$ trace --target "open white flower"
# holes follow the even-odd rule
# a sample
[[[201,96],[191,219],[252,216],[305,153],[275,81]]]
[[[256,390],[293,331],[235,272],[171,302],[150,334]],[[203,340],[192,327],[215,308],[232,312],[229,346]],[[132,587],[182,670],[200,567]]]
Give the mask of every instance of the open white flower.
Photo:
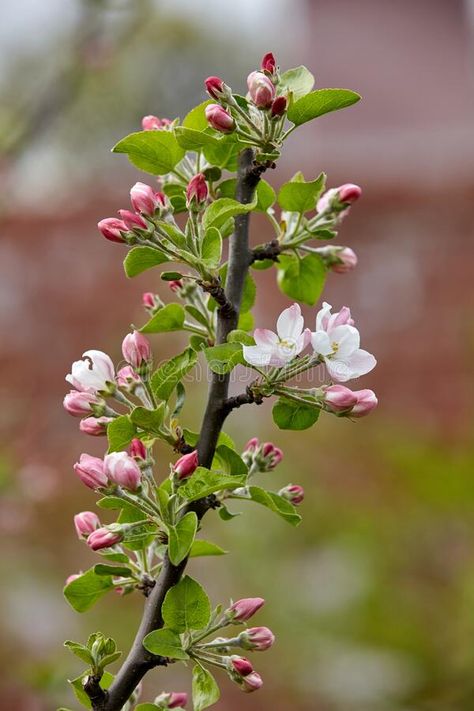
[[[255,346],[243,346],[244,359],[250,364],[258,367],[267,366],[284,366],[302,351],[310,341],[311,333],[309,329],[304,329],[304,322],[299,305],[295,303],[281,313],[277,321],[277,333],[267,329],[256,329],[254,333]]]
[[[360,336],[358,330],[353,326],[354,322],[347,307],[343,307],[339,313],[331,314],[332,306],[324,302],[323,307],[318,313],[316,319],[316,331],[311,334],[311,341],[314,351],[323,358],[328,372],[332,379],[339,382],[344,382],[361,376],[371,371],[376,366],[376,360],[373,355],[359,348],[360,342]]]
[[[115,375],[114,366],[110,357],[104,352],[97,350],[89,350],[83,353],[83,359],[73,363],[71,369],[71,373],[66,376],[66,381],[73,385],[78,391],[84,391],[95,392],[105,390],[108,382],[113,382]]]

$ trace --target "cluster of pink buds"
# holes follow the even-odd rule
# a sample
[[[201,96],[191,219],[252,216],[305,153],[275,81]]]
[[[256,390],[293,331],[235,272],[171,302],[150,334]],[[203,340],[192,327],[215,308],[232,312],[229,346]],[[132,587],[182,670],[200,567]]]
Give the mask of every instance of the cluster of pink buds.
[[[188,699],[187,693],[183,692],[164,692],[154,699],[154,703],[158,708],[163,709],[174,709],[183,708],[186,706]]]
[[[192,475],[198,466],[198,454],[196,449],[191,452],[186,454],[179,458],[173,466],[173,471],[174,475],[179,482],[185,479]]]
[[[278,492],[280,496],[284,498],[295,506],[296,506],[302,503],[304,499],[304,490],[302,486],[294,484],[289,484]]]
[[[253,670],[252,664],[247,658],[236,655],[233,655],[228,657],[224,657],[223,660],[226,665],[230,678],[240,686],[242,690],[247,693],[255,691],[261,688],[263,684],[263,680],[259,674]]]
[[[357,391],[352,391],[343,385],[335,384],[324,388],[323,402],[325,409],[339,416],[362,417],[368,414],[377,407],[378,401],[374,392],[368,389],[364,389]]]
[[[147,115],[142,118],[141,124],[144,131],[153,130],[165,130],[169,128],[173,123],[170,119],[166,118],[160,118],[156,116],[152,115]]]
[[[150,315],[153,315],[157,310],[163,306],[163,302],[158,295],[151,292],[144,292],[142,295],[142,303],[144,307]]]
[[[206,179],[203,173],[198,173],[188,183],[186,190],[186,201],[188,209],[198,211],[200,211],[206,203],[209,193]]]
[[[323,247],[317,248],[313,251],[320,255],[328,268],[334,272],[340,274],[344,274],[353,270],[356,266],[358,262],[357,256],[351,248],[329,245]]]
[[[242,454],[242,457],[250,469],[250,473],[265,472],[273,470],[283,459],[283,451],[270,442],[266,442],[261,444],[257,438],[252,438],[246,445],[245,450]]]
[[[118,486],[131,491],[137,491],[141,485],[141,471],[135,459],[126,452],[122,451],[109,454],[102,459],[84,453],[80,455],[79,461],[74,464],[74,471],[84,484],[89,488],[100,491],[114,486]]]
[[[166,196],[161,191],[155,191],[150,185],[138,182],[130,189],[130,198],[134,212],[123,209],[119,210],[120,219],[116,218],[106,218],[99,221],[98,227],[103,236],[107,239],[114,242],[132,244],[139,238],[145,235],[153,226],[149,221],[156,215],[168,210],[169,206]]]
[[[85,538],[88,546],[94,551],[113,546],[122,540],[123,535],[119,530],[115,530],[102,526],[97,515],[93,512],[85,511],[74,516],[74,524],[77,535],[81,539]],[[66,584],[80,576],[74,574],[67,579]]]

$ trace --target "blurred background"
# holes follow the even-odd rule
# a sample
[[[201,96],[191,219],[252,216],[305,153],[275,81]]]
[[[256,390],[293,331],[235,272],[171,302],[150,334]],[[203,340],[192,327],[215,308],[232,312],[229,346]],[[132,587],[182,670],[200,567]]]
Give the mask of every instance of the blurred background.
[[[90,566],[95,558],[75,538],[71,516],[95,500],[71,472],[80,451],[102,454],[105,442],[78,433],[77,421],[63,413],[64,374],[85,349],[98,347],[120,360],[120,343],[131,322],[142,324],[141,292],[157,289],[167,301],[172,296],[151,271],[129,282],[122,273],[123,250],[99,237],[95,222],[127,206],[129,185],[146,178],[108,149],[121,137],[139,128],[142,115],[181,116],[204,97],[202,78],[217,73],[238,91],[265,52],[273,50],[283,69],[303,63],[313,71],[318,86],[341,86],[361,92],[363,103],[302,127],[287,143],[279,169],[267,177],[276,188],[300,168],[311,179],[324,169],[332,187],[347,181],[361,184],[365,194],[341,229],[338,242],[355,248],[361,264],[351,275],[330,275],[325,297],[334,306],[350,305],[363,335],[363,346],[378,356],[378,366],[359,386],[375,388],[381,405],[371,418],[353,423],[326,416],[313,429],[299,433],[275,432],[269,404],[234,415],[225,429],[242,445],[254,434],[282,446],[286,458],[267,483],[278,489],[289,481],[305,485],[302,525],[296,532],[270,513],[249,507],[244,516],[225,524],[211,514],[205,519],[206,537],[232,551],[228,557],[192,562],[192,573],[207,584],[214,602],[258,594],[268,599],[257,621],[275,629],[279,644],[256,662],[265,679],[264,690],[246,699],[224,678],[221,711],[286,711],[468,711],[474,708],[474,526],[473,354],[474,252],[472,205],[474,196],[473,87],[474,2],[467,0],[241,0],[238,4],[176,0],[21,0],[3,4],[0,28],[0,235],[1,371],[0,528],[2,540],[0,710],[49,711],[61,705],[78,709],[65,680],[80,673],[82,665],[61,646],[64,638],[83,640],[97,627],[128,649],[142,609],[141,598],[108,596],[82,617],[71,611],[61,596],[65,576]],[[285,303],[270,272],[264,272],[255,313],[258,325],[270,325]],[[147,699],[166,689],[189,690],[189,672],[175,668],[147,676]],[[205,395],[205,383],[195,385],[184,412],[185,425],[196,428]],[[184,340],[154,336],[157,359],[171,355]],[[267,225],[256,222],[252,240],[263,242]],[[169,453],[159,454],[165,477]]]

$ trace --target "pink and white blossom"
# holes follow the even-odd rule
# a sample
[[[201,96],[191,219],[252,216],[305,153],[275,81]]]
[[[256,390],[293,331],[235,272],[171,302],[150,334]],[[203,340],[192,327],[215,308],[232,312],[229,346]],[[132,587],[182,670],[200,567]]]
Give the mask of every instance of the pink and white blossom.
[[[113,362],[107,354],[98,350],[89,350],[83,353],[83,360],[77,361],[72,364],[71,373],[66,376],[66,381],[73,385],[77,390],[91,392],[98,392],[106,390],[109,383],[114,381],[115,374]]]
[[[331,314],[332,307],[324,301],[322,309],[318,313],[316,319],[316,331],[311,334],[311,342],[315,353],[321,357],[331,378],[338,382],[344,382],[361,376],[371,371],[376,366],[376,360],[373,355],[359,348],[360,344],[360,334],[353,324],[354,322],[347,307],[343,307],[339,313]]]
[[[376,408],[378,404],[378,400],[374,392],[369,389],[362,389],[364,390],[355,391],[354,394],[357,398],[357,401],[350,413],[350,417],[362,417],[369,414],[372,410]]]
[[[98,227],[103,236],[110,241],[121,243],[125,243],[126,241],[122,234],[128,232],[128,228],[124,221],[117,218],[104,218],[98,222]]]
[[[255,71],[250,73],[247,79],[247,84],[250,97],[254,104],[259,108],[269,108],[272,104],[275,98],[276,90],[274,85],[267,75],[259,71]]]
[[[134,370],[130,365],[122,367],[117,373],[116,380],[117,385],[120,387],[133,390],[136,386],[142,382],[141,378]]]
[[[139,331],[135,330],[125,337],[122,343],[122,353],[124,358],[133,368],[138,369],[142,364],[150,361],[152,356],[151,351],[151,346],[149,340],[142,334]]]
[[[90,392],[73,390],[64,396],[63,405],[66,411],[73,416],[78,417],[83,417],[86,415],[90,415],[94,412],[92,406],[96,405],[98,406],[102,404],[103,400],[97,397],[96,393]]]
[[[92,532],[87,539],[87,544],[91,549],[95,551],[110,547],[118,543],[122,540],[123,536],[120,532],[115,532],[111,531],[105,527],[101,527]]]
[[[244,692],[249,693],[253,692],[260,689],[263,685],[263,681],[260,675],[256,672],[252,672],[252,673],[246,676],[241,678],[241,687]]]
[[[132,491],[136,491],[140,487],[141,479],[141,472],[139,467],[135,460],[126,452],[114,452],[106,455],[104,459],[104,470],[110,481],[112,481],[117,485]]]
[[[107,486],[108,482],[108,478],[104,469],[104,463],[102,459],[83,453],[80,456],[79,462],[74,463],[74,470],[84,484],[90,488],[96,490]]]
[[[329,411],[338,413],[351,410],[357,402],[357,394],[343,385],[336,384],[328,386],[324,390],[323,401]]]
[[[218,104],[209,104],[205,109],[205,115],[208,122],[212,128],[222,133],[231,133],[235,128],[235,121],[228,111]]]
[[[267,329],[258,329],[254,331],[255,346],[243,346],[243,354],[246,362],[257,367],[268,366],[275,366],[280,367],[285,365],[306,348],[310,341],[311,333],[309,329],[304,329],[304,321],[299,304],[295,303],[281,313],[277,321],[277,333]]]
[[[80,431],[86,434],[93,436],[101,436],[106,435],[107,431],[107,427],[114,419],[110,417],[102,416],[100,417],[90,417],[82,419],[79,425]]]
[[[87,536],[95,530],[101,526],[100,521],[97,515],[93,512],[88,511],[84,511],[74,516],[74,524],[77,535],[81,539],[85,536]]]
[[[132,205],[135,211],[143,214],[152,216],[154,214],[158,204],[156,193],[151,186],[138,181],[130,190],[130,196]]]

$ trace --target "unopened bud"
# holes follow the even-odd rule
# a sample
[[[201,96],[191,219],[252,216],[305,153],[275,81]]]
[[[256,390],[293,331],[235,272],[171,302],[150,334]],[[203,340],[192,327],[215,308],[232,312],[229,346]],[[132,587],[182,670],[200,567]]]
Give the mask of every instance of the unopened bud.
[[[93,413],[92,405],[100,405],[104,402],[94,393],[86,391],[82,392],[74,390],[65,395],[63,402],[63,406],[68,413],[76,417],[84,417],[84,415],[88,415]]]
[[[195,206],[199,208],[204,204],[208,196],[208,189],[205,177],[203,173],[199,173],[193,177],[188,184],[186,191],[187,207]]]
[[[235,621],[242,622],[246,621],[252,617],[266,602],[263,598],[255,597],[257,598],[247,598],[241,599],[232,604],[230,608],[227,611],[228,616]]]
[[[156,194],[152,187],[138,181],[130,190],[130,196],[132,205],[135,211],[152,216],[155,212],[158,205]]]
[[[223,80],[216,76],[210,76],[204,82],[207,93],[213,98],[218,100],[219,99],[225,98],[227,94],[226,90],[226,86]]]
[[[84,511],[74,516],[74,524],[76,532],[79,538],[82,539],[83,536],[87,536],[95,530],[100,527],[100,521],[97,515],[93,512],[88,511]]]
[[[143,218],[139,215],[128,210],[122,209],[118,213],[129,230],[140,229],[147,229],[147,224]]]
[[[155,297],[153,293],[151,292],[145,292],[142,296],[142,302],[146,309],[151,309],[155,308]]]
[[[135,491],[140,487],[141,481],[141,472],[135,460],[125,452],[114,452],[105,456],[104,461],[105,472],[110,480],[116,484],[131,491]]]
[[[273,644],[275,640],[275,636],[268,627],[255,627],[253,628],[249,628],[241,632],[238,637],[239,643],[242,648],[249,650],[260,651],[264,651],[270,648]]]
[[[355,391],[354,394],[357,398],[357,402],[352,409],[350,413],[350,417],[362,417],[369,414],[372,410],[376,408],[378,404],[378,400],[374,392],[369,389],[364,389],[359,391]]]
[[[183,281],[181,280],[173,280],[167,283],[170,289],[173,293],[176,293],[180,291],[180,290],[183,286]]]
[[[272,52],[270,52],[265,54],[262,59],[261,66],[261,71],[267,73],[272,76],[275,74],[276,68],[276,61],[274,56]]]
[[[133,393],[137,387],[143,382],[140,377],[134,370],[130,365],[122,367],[117,373],[116,382],[118,386],[125,389],[131,393]]]
[[[137,438],[133,438],[130,443],[128,451],[129,455],[136,458],[145,460],[147,457],[147,451],[145,446],[141,440]]]
[[[235,671],[241,676],[247,676],[253,672],[253,667],[251,663],[247,658],[236,655],[232,655],[229,660],[230,669]]]
[[[256,672],[253,672],[247,676],[243,677],[241,681],[241,687],[244,692],[249,693],[253,692],[260,689],[263,685],[263,681],[260,675]]]
[[[87,544],[91,549],[95,551],[113,546],[121,541],[123,537],[121,533],[111,531],[104,527],[97,529],[88,536],[87,540]]]
[[[148,363],[151,359],[152,356],[150,343],[146,337],[138,331],[134,330],[133,332],[125,337],[122,343],[122,354],[125,359],[133,368],[137,369],[144,363]]]
[[[74,471],[85,485],[92,489],[97,489],[106,487],[108,483],[108,479],[104,469],[104,463],[102,459],[83,453],[80,457],[79,462],[74,463]]]
[[[291,503],[296,506],[303,502],[304,498],[304,488],[298,485],[289,484],[278,492],[280,496],[284,498]]]
[[[255,105],[259,108],[269,108],[274,101],[276,92],[275,87],[270,79],[263,72],[254,71],[248,76],[247,81],[250,97]]]
[[[188,698],[187,693],[183,692],[162,692],[159,696],[155,698],[154,702],[157,707],[164,709],[172,709],[176,708],[183,707],[187,704]]]
[[[198,466],[198,454],[197,450],[193,450],[193,451],[189,453],[184,455],[174,464],[173,469],[177,476],[178,480],[184,479],[192,475]]]
[[[282,116],[285,112],[287,108],[287,98],[284,96],[277,96],[273,102],[271,108],[271,113],[272,117],[278,117]]]
[[[324,396],[323,401],[327,409],[336,413],[350,410],[357,402],[357,395],[348,388],[342,385],[337,384],[329,386],[324,389]]]
[[[206,118],[211,127],[222,133],[231,133],[235,128],[235,121],[228,111],[218,104],[210,104],[205,109]]]
[[[128,228],[124,221],[114,218],[106,218],[98,221],[98,227],[103,236],[108,240],[119,243],[125,243],[126,241],[122,234],[128,232]]]
[[[162,126],[161,119],[156,116],[152,115],[147,115],[142,118],[141,124],[143,130],[159,130]]]
[[[107,426],[112,422],[114,418],[103,416],[97,418],[95,417],[90,417],[82,419],[79,425],[80,431],[86,434],[93,436],[102,436],[106,435],[107,431]]]

